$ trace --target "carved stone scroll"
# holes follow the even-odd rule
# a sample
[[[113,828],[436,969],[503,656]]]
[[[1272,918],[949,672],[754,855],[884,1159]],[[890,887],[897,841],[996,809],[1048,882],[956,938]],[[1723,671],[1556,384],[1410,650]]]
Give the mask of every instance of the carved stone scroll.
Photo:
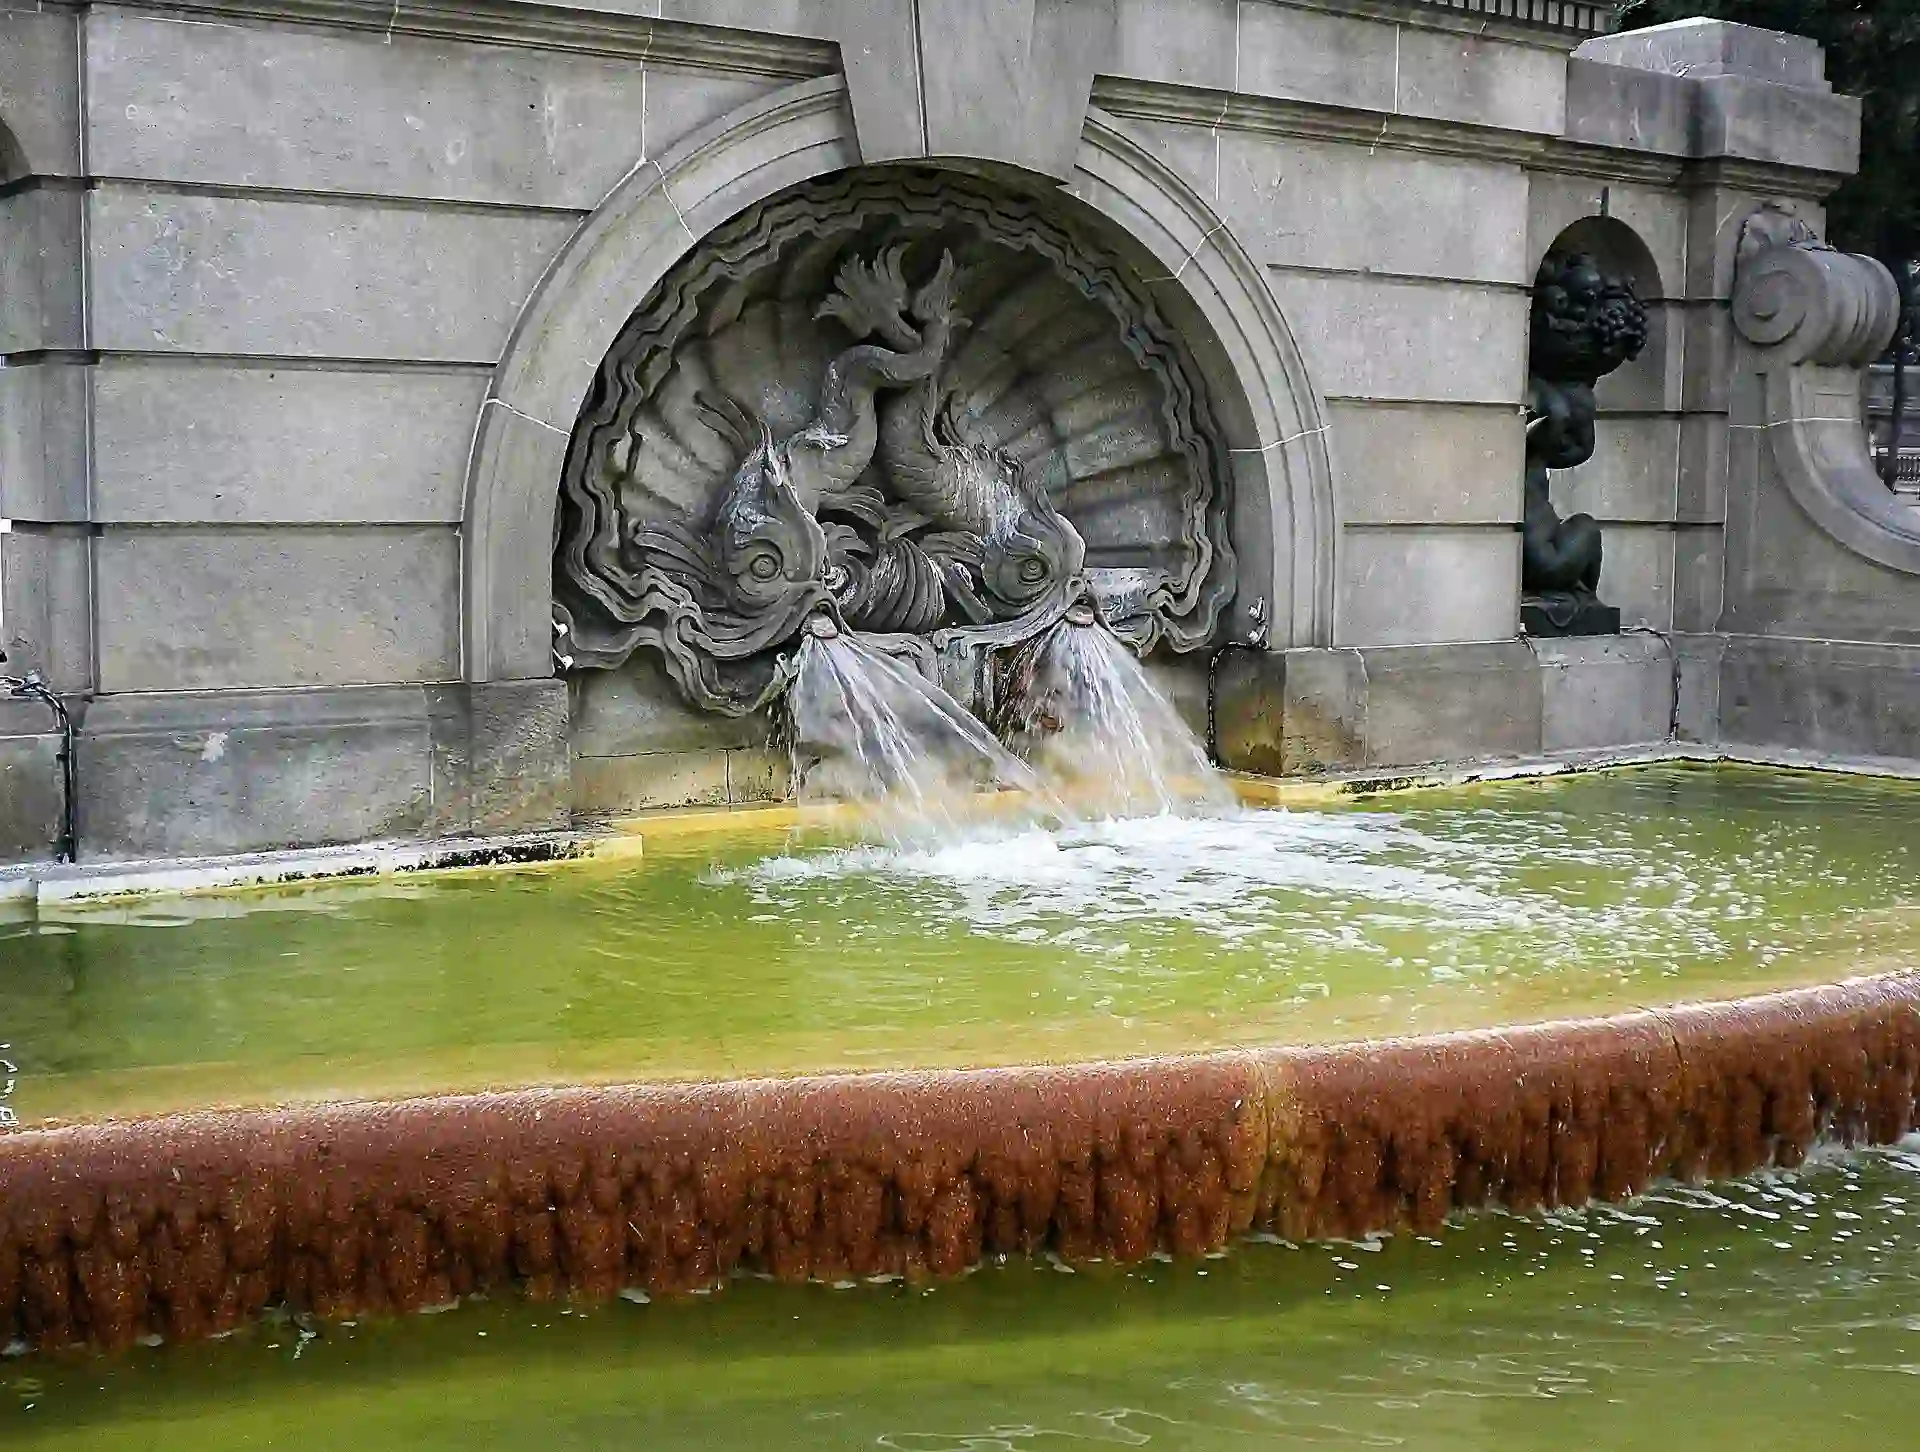
[[[1731,304],[1734,327],[1752,347],[1751,367],[1760,375],[1765,454],[1792,496],[1818,528],[1853,551],[1888,568],[1920,576],[1920,512],[1890,493],[1873,470],[1862,408],[1861,371],[1878,358],[1892,338],[1899,311],[1898,287],[1884,266],[1872,258],[1826,248],[1805,224],[1772,207],[1748,219],[1738,251]]]

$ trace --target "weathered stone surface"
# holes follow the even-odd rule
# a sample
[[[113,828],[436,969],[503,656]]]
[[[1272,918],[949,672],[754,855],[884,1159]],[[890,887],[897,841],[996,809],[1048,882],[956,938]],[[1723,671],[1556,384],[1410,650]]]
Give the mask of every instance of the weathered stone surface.
[[[1364,18],[1274,4],[1244,3],[1240,7],[1237,89],[1246,93],[1320,102],[1383,112],[1395,109],[1397,28]]]
[[[1224,765],[1274,776],[1535,754],[1542,749],[1542,672],[1526,640],[1515,640],[1497,643],[1352,649],[1300,649],[1277,654],[1235,649],[1222,655],[1216,668],[1218,749]]]
[[[1611,524],[1607,529],[1599,592],[1600,599],[1620,610],[1623,627],[1644,626],[1661,632],[1673,628],[1673,593],[1675,534],[1670,525]]]
[[[1675,676],[1674,734],[1677,741],[1692,743],[1717,743],[1720,739],[1720,690],[1725,641],[1720,635],[1690,635],[1675,633],[1669,642],[1674,654]]]
[[[564,683],[547,680],[464,686],[114,695],[98,699],[88,712],[81,747],[81,833],[83,855],[102,858],[210,854],[396,838],[546,829],[565,826],[570,814]]]
[[[649,158],[665,155],[679,142],[731,112],[790,83],[791,78],[730,74],[714,69],[685,69],[655,64],[645,70],[645,102],[644,155]],[[616,175],[609,177],[609,186],[591,199],[597,204],[620,178]]]
[[[1688,209],[1670,194],[1648,187],[1533,171],[1528,177],[1527,232],[1528,281],[1555,242],[1577,224],[1615,223],[1627,229],[1645,249],[1645,259],[1633,257],[1629,247],[1620,247],[1602,260],[1627,272],[1644,303],[1683,295],[1690,221]],[[1636,265],[1650,261],[1655,277],[1638,276]],[[1603,231],[1581,239],[1588,245],[1609,239]]]
[[[4,98],[3,122],[15,154],[8,158],[0,144],[0,181],[12,181],[8,165],[21,176],[78,176],[81,172],[80,145],[78,33],[74,14],[11,5],[0,11],[0,98]]]
[[[9,657],[8,673],[38,670],[56,690],[65,693],[90,690],[94,682],[91,619],[90,539],[85,525],[33,525],[16,522],[0,539],[0,639]]]
[[[591,208],[645,154],[648,87],[641,67],[627,62],[547,51],[276,27],[188,26],[112,10],[96,10],[88,18],[86,60],[90,156],[98,174],[169,181]]]
[[[573,749],[582,757],[620,757],[656,753],[761,746],[770,738],[771,722],[765,712],[738,718],[721,717],[699,711],[681,699],[655,653],[642,650],[617,670],[576,673],[571,677]]]
[[[1217,750],[1221,763],[1229,767],[1275,777],[1350,769],[1366,765],[1367,681],[1363,653],[1352,649],[1306,649],[1275,653],[1242,648],[1223,652],[1215,668]]]
[[[465,551],[461,578],[465,660],[469,674],[479,679],[533,678],[552,665],[556,649],[565,655],[568,642],[554,640],[552,612],[552,564],[548,549],[519,548],[487,552]],[[492,399],[483,408],[476,433],[475,455],[485,466],[519,477],[558,481],[565,461],[569,435]],[[462,535],[468,538],[483,527],[515,540],[553,537],[556,490],[546,495],[530,492],[511,497],[525,512],[509,518],[479,516],[479,510],[491,511],[502,492],[485,472],[469,482],[478,496],[468,500]]]
[[[1694,18],[1617,34],[1595,37],[1582,43],[1575,55],[1609,64],[1693,78],[1738,74],[1782,85],[1827,90],[1823,53],[1817,43],[1804,37],[1715,19]]]
[[[87,463],[87,366],[59,356],[0,367],[0,518],[50,523],[80,522],[88,518]]]
[[[787,800],[792,794],[792,758],[788,752],[769,748],[727,751],[729,803],[736,806]]]
[[[1328,405],[1338,477],[1336,499],[1341,521],[1348,524],[1511,524],[1519,518],[1524,439],[1523,423],[1515,409],[1476,406],[1377,404],[1343,401]]]
[[[1684,78],[1584,58],[1581,51],[1567,61],[1565,136],[1587,144],[1682,156],[1688,153],[1698,95],[1692,82]]]
[[[1683,339],[1683,366],[1678,383],[1677,403],[1662,403],[1662,407],[1676,407],[1691,413],[1725,414],[1730,406],[1730,387],[1734,372],[1738,344],[1726,306],[1720,303],[1693,303],[1678,311],[1667,310],[1662,321],[1669,330],[1677,323]]]
[[[95,518],[104,523],[353,523],[458,522],[463,515],[466,466],[487,375],[472,371],[250,367],[159,359],[112,361],[98,369],[94,385]]]
[[[1523,285],[1532,279],[1525,252],[1529,181],[1519,167],[1442,159],[1409,152],[1320,144],[1230,130],[1219,137],[1219,204],[1262,263]]]
[[[1181,0],[1175,9],[1165,0],[1113,0],[1116,18],[1113,74],[1223,92],[1235,89],[1237,40],[1244,24],[1242,13],[1250,8],[1235,0]]]
[[[1675,680],[1673,652],[1665,638],[1652,635],[1533,640],[1529,642],[1540,668],[1542,749],[1549,752],[1611,748],[1666,742],[1672,732]]]
[[[1842,173],[1853,170],[1858,156],[1859,103],[1853,98],[1834,94],[1824,77],[1823,58],[1817,44],[1805,38],[1718,21],[1690,20],[1645,30],[1594,38],[1580,45],[1570,68],[1569,135],[1603,144],[1644,145],[1706,158],[1727,157]],[[1660,86],[1629,80],[1622,69],[1605,72],[1594,64],[1658,74]],[[1684,134],[1676,123],[1681,114],[1687,119]]]
[[[109,187],[88,194],[94,263],[90,284],[97,346],[107,349],[473,362],[495,361],[536,279],[576,225],[568,215],[431,208],[364,202],[316,202]]]
[[[0,198],[0,354],[46,349],[77,350],[86,346],[81,289],[82,212],[84,193],[65,182],[35,183]]]
[[[1769,639],[1736,635],[1727,639],[1720,685],[1720,739],[1740,745],[1773,745],[1838,755],[1912,757],[1920,737],[1920,646]]]
[[[1705,633],[1718,629],[1724,601],[1725,551],[1724,529],[1716,524],[1676,527],[1674,538],[1673,630],[1682,632]]]
[[[96,543],[101,688],[116,692],[454,680],[458,677],[458,538],[450,528],[346,527],[313,529],[181,530],[111,529]]]
[[[1524,384],[1527,295],[1519,290],[1483,286],[1390,282],[1356,276],[1330,276],[1277,270],[1269,273],[1270,284],[1307,354],[1319,387],[1330,396],[1390,400],[1508,403],[1518,406]]]
[[[1676,516],[1679,457],[1680,420],[1674,416],[1616,415],[1602,413],[1596,421],[1596,449],[1588,463],[1552,474],[1552,492],[1556,506],[1565,514],[1586,512],[1603,522],[1671,522]]]
[[[1725,414],[1686,414],[1680,418],[1678,483],[1675,520],[1684,523],[1723,524],[1726,518],[1727,490],[1733,443]],[[1758,443],[1749,434],[1748,445]],[[1743,467],[1754,467],[1750,461],[1743,461]]]
[[[657,752],[615,757],[575,756],[572,770],[574,811],[583,815],[602,816],[677,805],[725,805],[729,800],[728,753],[723,750]]]
[[[1376,646],[1448,641],[1484,641],[1514,637],[1518,626],[1519,534],[1510,528],[1437,528],[1347,529],[1342,534],[1335,639],[1339,645]]]
[[[11,734],[24,724],[18,717],[24,714],[9,709],[0,725],[0,781],[0,864],[51,859],[60,832],[62,787],[58,755],[62,740],[58,734]],[[47,715],[37,705],[32,708],[36,714]],[[46,722],[33,722],[36,729]]]
[[[457,824],[459,829],[481,834],[564,828],[570,822],[572,790],[568,730],[568,695],[565,682],[552,679],[489,682],[458,688],[467,718],[466,784],[467,794],[465,820]]]
[[[1397,28],[1394,56],[1395,110],[1408,115],[1469,122],[1557,136],[1563,132],[1566,113],[1566,57],[1561,51],[1463,34],[1458,32],[1404,25]]]
[[[1525,640],[1487,644],[1412,646],[1364,652],[1367,686],[1367,764],[1396,765],[1536,754],[1542,747],[1542,701],[1538,667]]]
[[[83,855],[90,858],[212,854],[423,835],[433,831],[432,729],[423,693],[419,689],[378,688],[350,691],[108,696],[92,704],[80,745],[80,827]]]
[[[1221,143],[1228,133],[1183,121],[1169,121],[1129,115],[1123,123],[1128,135],[1142,144],[1150,153],[1170,167],[1199,195],[1211,205],[1218,205]],[[1251,235],[1246,239],[1250,246],[1259,245],[1263,239]]]
[[[1701,80],[1695,134],[1696,156],[1733,158],[1842,174],[1854,171],[1859,157],[1861,116],[1860,101],[1850,96],[1793,88],[1730,74]]]
[[[963,156],[1018,165],[1068,181],[1072,176],[1094,74],[1114,45],[1114,18],[1112,4],[1087,5],[1068,0],[916,0],[914,32],[920,48],[920,85],[925,117],[927,155]]]

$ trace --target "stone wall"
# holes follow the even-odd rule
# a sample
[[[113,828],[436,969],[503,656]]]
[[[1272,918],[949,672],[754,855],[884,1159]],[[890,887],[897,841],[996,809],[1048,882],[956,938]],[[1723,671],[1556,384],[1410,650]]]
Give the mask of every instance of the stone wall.
[[[1606,597],[1652,631],[1707,637],[1719,626],[1734,341],[1726,310],[1741,218],[1768,199],[1808,216],[1855,159],[1858,107],[1825,89],[1816,48],[1726,26],[1599,41],[1405,0],[1017,0],[989,23],[969,0],[614,0],[588,5],[193,0],[144,6],[0,5],[0,509],[5,648],[72,696],[83,719],[80,810],[84,855],[175,853],[561,825],[572,812],[777,794],[785,779],[751,723],[728,728],[684,710],[650,662],[563,682],[548,658],[552,487],[588,379],[655,266],[758,197],[836,166],[920,160],[1057,182],[1112,234],[1196,341],[1231,457],[1243,586],[1228,628],[1293,681],[1410,649],[1457,692],[1496,659],[1529,673],[1537,722],[1557,682],[1635,662],[1630,690],[1599,686],[1563,731],[1493,725],[1468,689],[1456,741],[1462,755],[1641,739],[1694,645],[1595,647],[1594,662],[1545,659],[1516,639],[1527,290],[1542,254],[1565,230],[1605,218],[1656,304],[1653,347],[1604,386],[1600,454],[1555,489],[1607,523]],[[49,740],[30,712],[0,716],[0,858],[44,856]]]

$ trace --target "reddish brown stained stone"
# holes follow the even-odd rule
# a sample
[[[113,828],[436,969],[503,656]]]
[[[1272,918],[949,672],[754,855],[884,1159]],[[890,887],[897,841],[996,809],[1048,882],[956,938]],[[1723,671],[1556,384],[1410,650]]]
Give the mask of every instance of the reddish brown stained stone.
[[[203,1115],[15,1134],[0,1141],[0,1340],[123,1346],[147,1331],[183,1340],[228,1330],[278,1300],[331,1317],[429,1307],[481,1289],[518,1281],[534,1295],[690,1292],[742,1267],[786,1278],[957,1274],[985,1254],[1055,1247],[1072,1256],[1137,1259],[1159,1248],[1196,1253],[1249,1226],[1266,1143],[1255,1074],[1245,1058],[1226,1056],[1121,1065],[643,1088],[569,1090]]]
[[[1920,976],[1896,976],[1727,1004],[1428,1039],[1084,1066],[519,1093],[200,1115],[12,1134],[0,1139],[0,1341],[120,1347],[149,1332],[183,1340],[230,1329],[280,1301],[328,1317],[419,1309],[511,1283],[536,1296],[690,1292],[742,1268],[786,1279],[954,1275],[987,1254],[1053,1250],[1070,1258],[1138,1259],[1156,1250],[1198,1254],[1256,1227],[1297,1239],[1436,1225],[1451,1211],[1494,1203],[1524,1208],[1630,1195],[1661,1175],[1730,1174],[1800,1159],[1818,1136],[1890,1141],[1913,1126],[1920,1061]]]

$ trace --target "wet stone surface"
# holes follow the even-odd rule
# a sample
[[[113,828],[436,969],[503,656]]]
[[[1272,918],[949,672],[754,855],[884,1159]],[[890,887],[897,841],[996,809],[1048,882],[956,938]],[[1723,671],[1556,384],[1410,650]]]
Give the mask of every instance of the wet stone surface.
[[[804,1452],[1085,1452],[1088,1448],[1407,1447],[1429,1452],[1557,1452],[1570,1445],[1662,1452],[1729,1447],[1880,1452],[1909,1417],[1920,1350],[1920,1152],[1911,1147],[1734,1183],[1662,1188],[1622,1208],[1457,1219],[1434,1233],[1301,1247],[1253,1243],[1222,1259],[1078,1269],[1019,1258],[934,1287],[849,1280],[800,1290],[737,1278],[714,1296],[586,1308],[503,1296],[423,1320],[261,1324],[226,1341],[140,1350],[106,1362],[88,1355],[0,1362],[0,1441],[36,1452],[217,1452],[274,1445],[351,1446],[370,1452],[600,1452],[606,1448],[782,1447]]]

